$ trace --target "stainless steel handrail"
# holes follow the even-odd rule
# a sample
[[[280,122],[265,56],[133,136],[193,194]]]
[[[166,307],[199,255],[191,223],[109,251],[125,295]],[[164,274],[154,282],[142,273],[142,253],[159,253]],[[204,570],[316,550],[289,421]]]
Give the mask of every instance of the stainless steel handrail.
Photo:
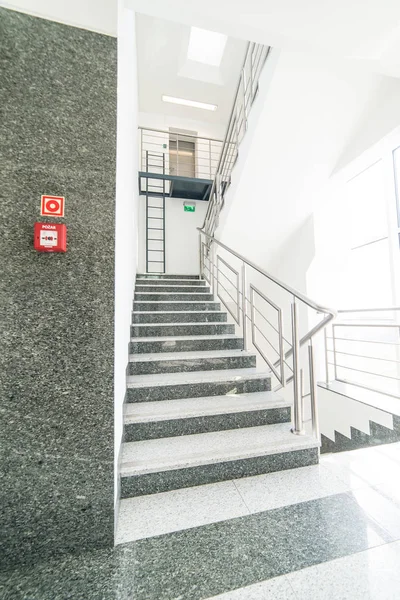
[[[211,235],[206,233],[202,228],[197,228],[198,231],[214,243],[226,250],[234,256],[255,270],[286,291],[318,312],[330,314],[329,322],[330,321],[337,316],[338,311],[320,305],[305,295],[284,283],[261,267],[221,242]]]
[[[197,228],[199,233],[200,277],[204,277],[210,285],[213,291],[239,324],[242,313],[243,349],[248,350],[247,323],[251,323],[252,343],[268,366],[272,376],[276,377],[280,387],[285,387],[288,383],[293,382],[294,407],[294,425],[292,431],[296,434],[304,434],[304,417],[303,400],[310,395],[313,432],[315,436],[319,435],[316,399],[315,360],[312,340],[317,333],[325,328],[336,316],[336,311],[320,305],[302,293],[284,283],[261,267],[207,233],[201,228]],[[247,295],[247,272],[250,268],[289,294],[291,303],[292,342],[288,350],[283,349],[287,339],[283,334],[283,308],[265,294],[261,292],[250,283],[250,299]],[[278,324],[276,328],[271,324],[272,328],[278,336],[278,348],[255,323],[256,312],[269,321],[254,304],[254,290],[277,314]],[[300,317],[298,307],[299,302],[319,313],[325,314],[323,319],[300,338],[299,333],[299,321]],[[236,300],[219,281],[219,260],[237,275],[237,285],[230,281],[237,293]],[[308,367],[310,391],[305,394],[303,388],[304,368],[300,368],[302,358],[300,348],[309,342],[308,359]],[[275,353],[274,358],[268,357],[266,352],[262,351],[254,338],[257,329]],[[217,247],[222,249],[241,262],[241,270],[236,269],[217,254],[214,260]],[[220,285],[236,305],[237,312],[235,316],[220,290]],[[288,366],[292,374],[285,378],[284,366]],[[286,363],[289,356],[293,356],[293,369]],[[251,309],[249,317],[247,307],[249,303]],[[241,272],[241,285],[239,279],[239,272]]]
[[[213,235],[217,225],[218,218],[224,202],[224,195],[230,184],[231,173],[238,156],[238,147],[247,129],[249,112],[258,91],[258,81],[262,70],[270,51],[270,47],[250,42],[247,47],[245,56],[236,90],[220,156],[211,190],[208,208],[202,228],[206,232]]]

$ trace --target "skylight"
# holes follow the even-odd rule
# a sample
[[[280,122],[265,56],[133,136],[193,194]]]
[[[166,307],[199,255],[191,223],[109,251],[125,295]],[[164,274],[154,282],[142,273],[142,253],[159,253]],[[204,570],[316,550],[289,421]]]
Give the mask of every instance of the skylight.
[[[222,34],[202,29],[195,27],[191,27],[191,30],[188,49],[188,59],[217,67],[220,65],[227,40],[227,36]]]

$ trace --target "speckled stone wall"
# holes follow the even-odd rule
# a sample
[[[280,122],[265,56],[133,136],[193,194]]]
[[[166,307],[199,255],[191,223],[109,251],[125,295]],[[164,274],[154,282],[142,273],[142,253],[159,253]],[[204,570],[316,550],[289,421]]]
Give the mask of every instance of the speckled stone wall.
[[[69,554],[113,545],[113,318],[116,119],[116,39],[0,8],[0,137],[1,159],[0,179],[1,349],[0,367],[2,478],[0,485],[1,564],[6,569],[35,564],[64,553]],[[66,254],[38,254],[33,249],[33,223],[42,220],[39,215],[40,197],[42,193],[66,196],[65,222],[68,227],[68,250]]]

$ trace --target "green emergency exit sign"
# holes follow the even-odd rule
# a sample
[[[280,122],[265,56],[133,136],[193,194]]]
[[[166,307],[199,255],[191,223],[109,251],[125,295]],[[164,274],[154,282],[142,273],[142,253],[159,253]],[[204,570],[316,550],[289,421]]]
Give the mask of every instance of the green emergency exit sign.
[[[195,205],[189,205],[185,204],[184,207],[184,211],[187,212],[195,212]]]

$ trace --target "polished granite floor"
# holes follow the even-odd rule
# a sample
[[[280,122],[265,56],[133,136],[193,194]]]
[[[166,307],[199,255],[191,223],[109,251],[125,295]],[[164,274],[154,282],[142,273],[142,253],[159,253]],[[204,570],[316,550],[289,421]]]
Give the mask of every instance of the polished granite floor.
[[[121,504],[116,548],[40,563],[0,577],[0,598],[39,600],[90,599],[155,600],[204,600],[209,597],[224,600],[256,600],[400,599],[400,443],[321,457],[320,465],[149,496],[123,500]]]

